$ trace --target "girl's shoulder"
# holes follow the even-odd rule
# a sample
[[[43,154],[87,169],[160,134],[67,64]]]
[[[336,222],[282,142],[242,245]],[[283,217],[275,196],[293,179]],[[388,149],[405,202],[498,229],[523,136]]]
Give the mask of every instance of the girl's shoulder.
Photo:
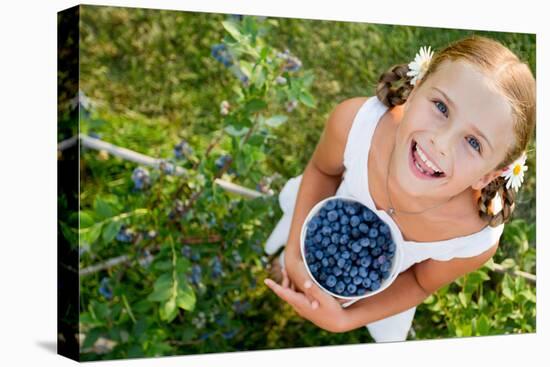
[[[369,97],[351,97],[337,104],[332,110],[329,115],[318,143],[312,157],[312,162],[323,172],[329,175],[341,175],[344,169],[343,162],[343,157],[349,134],[357,113]]]

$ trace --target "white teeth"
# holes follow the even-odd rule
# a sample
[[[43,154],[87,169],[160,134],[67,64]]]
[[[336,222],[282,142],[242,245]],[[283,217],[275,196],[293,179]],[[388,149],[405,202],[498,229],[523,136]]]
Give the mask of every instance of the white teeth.
[[[418,142],[415,147],[416,152],[418,153],[422,160],[425,164],[436,172],[441,172],[436,167],[424,154],[418,147]]]

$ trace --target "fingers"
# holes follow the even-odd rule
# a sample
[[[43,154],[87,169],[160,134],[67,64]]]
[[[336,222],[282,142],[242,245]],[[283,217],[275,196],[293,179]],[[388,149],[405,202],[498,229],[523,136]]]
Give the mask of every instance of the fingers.
[[[266,278],[264,282],[275,294],[285,301],[293,306],[297,311],[306,307],[312,307],[304,294],[292,291],[290,288],[284,288],[280,285],[270,279]]]
[[[284,268],[281,269],[283,277],[282,286],[284,288],[289,288],[289,284],[290,284],[289,278]]]
[[[332,297],[327,294],[319,287],[310,280],[309,279],[304,282],[304,290],[307,296],[312,298],[313,299],[321,301],[327,298],[328,297]],[[317,305],[318,307],[318,302]]]

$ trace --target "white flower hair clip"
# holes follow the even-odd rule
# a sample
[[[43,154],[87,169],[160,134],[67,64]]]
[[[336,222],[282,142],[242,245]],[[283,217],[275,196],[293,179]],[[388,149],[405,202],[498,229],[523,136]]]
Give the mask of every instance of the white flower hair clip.
[[[409,84],[416,85],[417,81],[422,79],[428,69],[433,53],[430,46],[426,47],[424,45],[416,55],[414,60],[408,64],[409,71],[407,72],[407,76],[412,76],[413,78]]]
[[[527,156],[524,151],[523,154],[505,169],[501,175],[503,177],[507,180],[506,185],[507,190],[511,187],[517,192],[520,186],[522,185],[524,176],[524,172],[528,170],[527,164],[526,166],[525,163]]]

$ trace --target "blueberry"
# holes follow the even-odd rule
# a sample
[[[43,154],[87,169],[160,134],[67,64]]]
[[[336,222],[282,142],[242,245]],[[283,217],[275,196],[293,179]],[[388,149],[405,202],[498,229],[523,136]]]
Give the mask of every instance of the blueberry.
[[[331,257],[328,258],[328,265],[332,267],[333,266],[337,263],[336,262],[335,258],[331,256]]]
[[[354,242],[352,246],[352,250],[354,253],[358,253],[362,250],[362,246],[357,242]]]
[[[377,261],[374,261],[371,266],[373,269],[379,269],[380,265]]]
[[[338,218],[338,214],[336,210],[332,210],[328,212],[327,217],[328,221],[331,222],[335,222]]]
[[[369,288],[370,288],[372,282],[370,278],[366,277],[364,278],[363,279],[362,286],[368,289]]]
[[[361,266],[365,268],[368,268],[370,266],[371,262],[372,261],[370,256],[368,256],[361,259]]]
[[[336,285],[337,281],[336,277],[332,275],[330,275],[329,277],[328,275],[326,282],[327,286],[332,287],[334,287]]]
[[[324,267],[328,267],[329,265],[329,260],[326,258],[322,258],[321,261],[322,266]]]
[[[361,232],[356,228],[352,228],[351,233],[351,234],[354,239],[358,239],[357,238],[361,237]]]
[[[390,268],[390,263],[386,262],[381,265],[380,270],[383,272],[387,272]]]
[[[356,215],[353,215],[350,219],[350,225],[353,227],[358,227],[361,221],[360,217]]]
[[[327,251],[330,255],[334,255],[337,251],[337,247],[333,244],[330,244],[327,249]]]
[[[101,282],[100,284],[99,293],[105,297],[107,299],[111,299],[113,295],[112,289],[111,288],[109,284],[109,278],[105,277],[103,277]]]
[[[366,289],[362,287],[358,287],[356,293],[357,297],[358,296],[364,295],[367,291]]]
[[[317,244],[321,242],[323,238],[321,234],[319,233],[317,233],[314,237],[313,239],[316,244],[317,242]]]
[[[346,289],[349,293],[353,294],[355,293],[357,288],[354,284],[351,283],[347,285]]]
[[[373,281],[371,284],[371,289],[374,291],[380,288],[380,286],[381,286],[379,281]]]
[[[347,251],[344,251],[341,255],[342,259],[349,259],[351,254],[350,253],[350,252],[346,250]]]
[[[396,249],[396,247],[395,242],[394,244],[393,242],[389,244],[388,249],[390,252],[394,252]]]
[[[387,224],[383,223],[382,223],[379,228],[379,231],[383,234],[389,234],[389,228]]]
[[[318,226],[318,223],[315,221],[310,221],[308,224],[308,230],[309,228],[312,232],[313,231],[317,230]]]
[[[378,230],[375,228],[371,228],[369,231],[368,236],[372,238],[376,238],[378,235]]]
[[[336,293],[340,294],[344,291],[346,286],[345,286],[344,282],[340,281],[338,281],[335,287]]]
[[[364,223],[360,223],[358,229],[363,233],[368,233],[369,229],[370,229],[368,225]]]
[[[336,221],[334,222],[332,222],[330,227],[332,230],[332,232],[336,232],[340,231],[340,224]]]
[[[384,236],[379,236],[376,240],[378,246],[382,246],[383,249],[384,247],[384,245],[386,240]],[[387,249],[387,246],[386,247]]]
[[[331,238],[332,243],[335,244],[339,244],[340,239],[340,235],[337,233],[332,233]]]
[[[309,264],[313,262],[314,262],[315,258],[315,257],[312,252],[307,252],[306,255],[306,262]]]
[[[364,238],[360,240],[360,244],[361,246],[366,248],[370,246],[371,242],[368,238]]]
[[[364,220],[368,222],[370,222],[374,220],[375,218],[375,216],[373,212],[366,208],[363,211],[362,215]]]
[[[368,275],[368,273],[366,269],[367,268],[361,267],[360,266],[358,275],[363,278],[366,278]]]
[[[390,272],[388,271],[382,271],[382,279],[384,280],[388,278],[390,274]]]
[[[378,272],[374,271],[371,271],[369,274],[369,278],[374,281],[379,279],[379,275]]]
[[[344,268],[346,261],[345,263],[345,259],[342,258],[338,259],[337,264],[337,266],[340,268]]]
[[[349,218],[346,216],[344,215],[340,217],[340,224],[343,225],[347,225],[349,222]]]
[[[350,271],[349,275],[352,277],[355,277],[358,273],[358,268],[354,266],[350,269]]]
[[[350,215],[352,215],[356,214],[357,211],[355,207],[351,204],[346,204],[348,205],[344,205],[344,212]]]
[[[374,256],[379,256],[381,254],[382,250],[381,248],[377,247],[375,247],[375,248],[371,250],[371,254]]]
[[[330,200],[326,202],[324,207],[325,207],[326,210],[332,210],[336,208],[336,201],[334,200]]]
[[[325,239],[324,237],[321,243],[323,247],[327,247],[328,246],[332,243],[330,238],[329,237],[325,237]]]
[[[350,284],[352,280],[353,279],[349,276],[345,276],[344,275],[343,280],[345,284]]]
[[[340,244],[345,245],[349,242],[349,236],[347,234],[343,234],[340,238]]]
[[[319,218],[324,218],[327,214],[327,210],[323,208],[321,208],[318,213]]]
[[[382,255],[380,255],[377,259],[377,261],[381,264],[385,263],[387,259],[386,256]]]
[[[337,266],[332,269],[335,276],[339,276],[343,273],[340,267]]]
[[[355,276],[353,279],[353,284],[358,285],[362,284],[363,280],[363,278],[359,276]]]
[[[325,281],[327,278],[327,274],[323,272],[321,272],[321,274],[319,276],[319,280],[321,281]]]
[[[356,261],[358,258],[358,254],[354,252],[351,252],[350,258],[352,261]]]
[[[315,253],[315,258],[319,260],[321,260],[324,256],[323,252],[321,250],[317,250]]]
[[[359,255],[361,258],[365,257],[369,255],[369,253],[368,249],[364,248],[360,251]]]
[[[342,226],[340,232],[344,234],[349,234],[351,231],[351,226],[347,225],[343,225],[345,226]]]
[[[330,226],[330,221],[327,219],[323,219],[321,223],[322,223],[323,226]]]
[[[342,208],[343,204],[342,200],[338,199],[334,201],[337,203],[336,204],[336,208],[340,209]]]

